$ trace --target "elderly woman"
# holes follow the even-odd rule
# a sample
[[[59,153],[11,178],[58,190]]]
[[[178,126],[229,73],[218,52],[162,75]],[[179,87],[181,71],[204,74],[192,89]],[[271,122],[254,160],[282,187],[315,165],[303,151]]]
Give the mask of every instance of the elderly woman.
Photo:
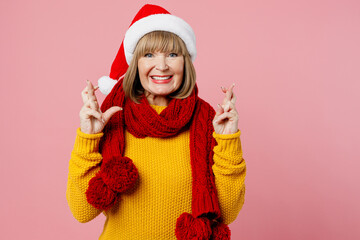
[[[107,218],[100,239],[230,239],[230,231],[227,225],[235,220],[244,202],[246,166],[242,155],[238,126],[238,116],[235,106],[236,99],[233,90],[234,85],[221,89],[225,96],[217,111],[199,97],[195,80],[196,76],[192,62],[196,57],[195,38],[192,29],[185,21],[172,15],[163,8],[153,5],[145,5],[135,17],[127,32],[111,68],[110,78],[103,77],[99,81],[99,87],[95,87],[88,80],[86,88],[81,92],[84,104],[80,112],[80,126],[77,130],[77,134],[69,165],[69,173],[66,197],[73,215],[79,222],[88,222],[103,212]],[[100,109],[94,92],[99,88],[108,94]]]

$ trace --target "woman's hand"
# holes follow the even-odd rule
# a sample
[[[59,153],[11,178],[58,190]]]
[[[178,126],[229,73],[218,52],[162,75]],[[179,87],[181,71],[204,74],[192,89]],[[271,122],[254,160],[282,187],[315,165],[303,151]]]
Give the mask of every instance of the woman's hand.
[[[89,134],[94,134],[102,132],[102,131],[106,124],[113,115],[118,111],[122,110],[122,107],[114,106],[110,108],[103,114],[101,111],[95,95],[95,91],[99,88],[97,87],[94,88],[91,82],[87,79],[87,85],[81,94],[84,104],[79,113],[80,117],[80,124],[81,132]]]
[[[218,109],[215,116],[213,120],[213,124],[215,132],[218,134],[232,134],[237,132],[238,130],[238,114],[235,106],[236,98],[236,97],[233,92],[233,87],[234,89],[235,84],[233,84],[227,89],[222,87],[222,91],[225,93],[225,97],[222,104],[218,104]]]

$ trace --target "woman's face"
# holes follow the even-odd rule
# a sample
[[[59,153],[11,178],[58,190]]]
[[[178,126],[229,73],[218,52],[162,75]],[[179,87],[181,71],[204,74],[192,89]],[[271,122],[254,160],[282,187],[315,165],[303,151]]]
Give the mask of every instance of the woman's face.
[[[142,57],[139,58],[138,63],[138,70],[141,83],[146,93],[150,93],[154,96],[166,96],[172,93],[178,89],[181,85],[183,79],[184,63],[184,56],[174,53],[153,52],[155,53],[147,53]]]

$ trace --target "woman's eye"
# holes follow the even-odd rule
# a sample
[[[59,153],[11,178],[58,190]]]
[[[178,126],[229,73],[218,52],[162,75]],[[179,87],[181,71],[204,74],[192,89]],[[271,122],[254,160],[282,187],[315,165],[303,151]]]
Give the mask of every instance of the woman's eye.
[[[144,55],[144,56],[149,58],[153,56],[153,54],[152,53],[148,53]]]
[[[172,57],[177,57],[179,55],[175,53],[170,53],[169,56]]]

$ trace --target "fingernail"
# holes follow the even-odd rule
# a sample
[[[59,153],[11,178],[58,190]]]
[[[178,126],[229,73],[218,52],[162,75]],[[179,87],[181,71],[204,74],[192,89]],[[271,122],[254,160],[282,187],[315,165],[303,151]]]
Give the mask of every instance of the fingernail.
[[[220,104],[217,104],[218,107],[221,108]]]
[[[102,122],[105,123],[105,121],[102,117]]]

